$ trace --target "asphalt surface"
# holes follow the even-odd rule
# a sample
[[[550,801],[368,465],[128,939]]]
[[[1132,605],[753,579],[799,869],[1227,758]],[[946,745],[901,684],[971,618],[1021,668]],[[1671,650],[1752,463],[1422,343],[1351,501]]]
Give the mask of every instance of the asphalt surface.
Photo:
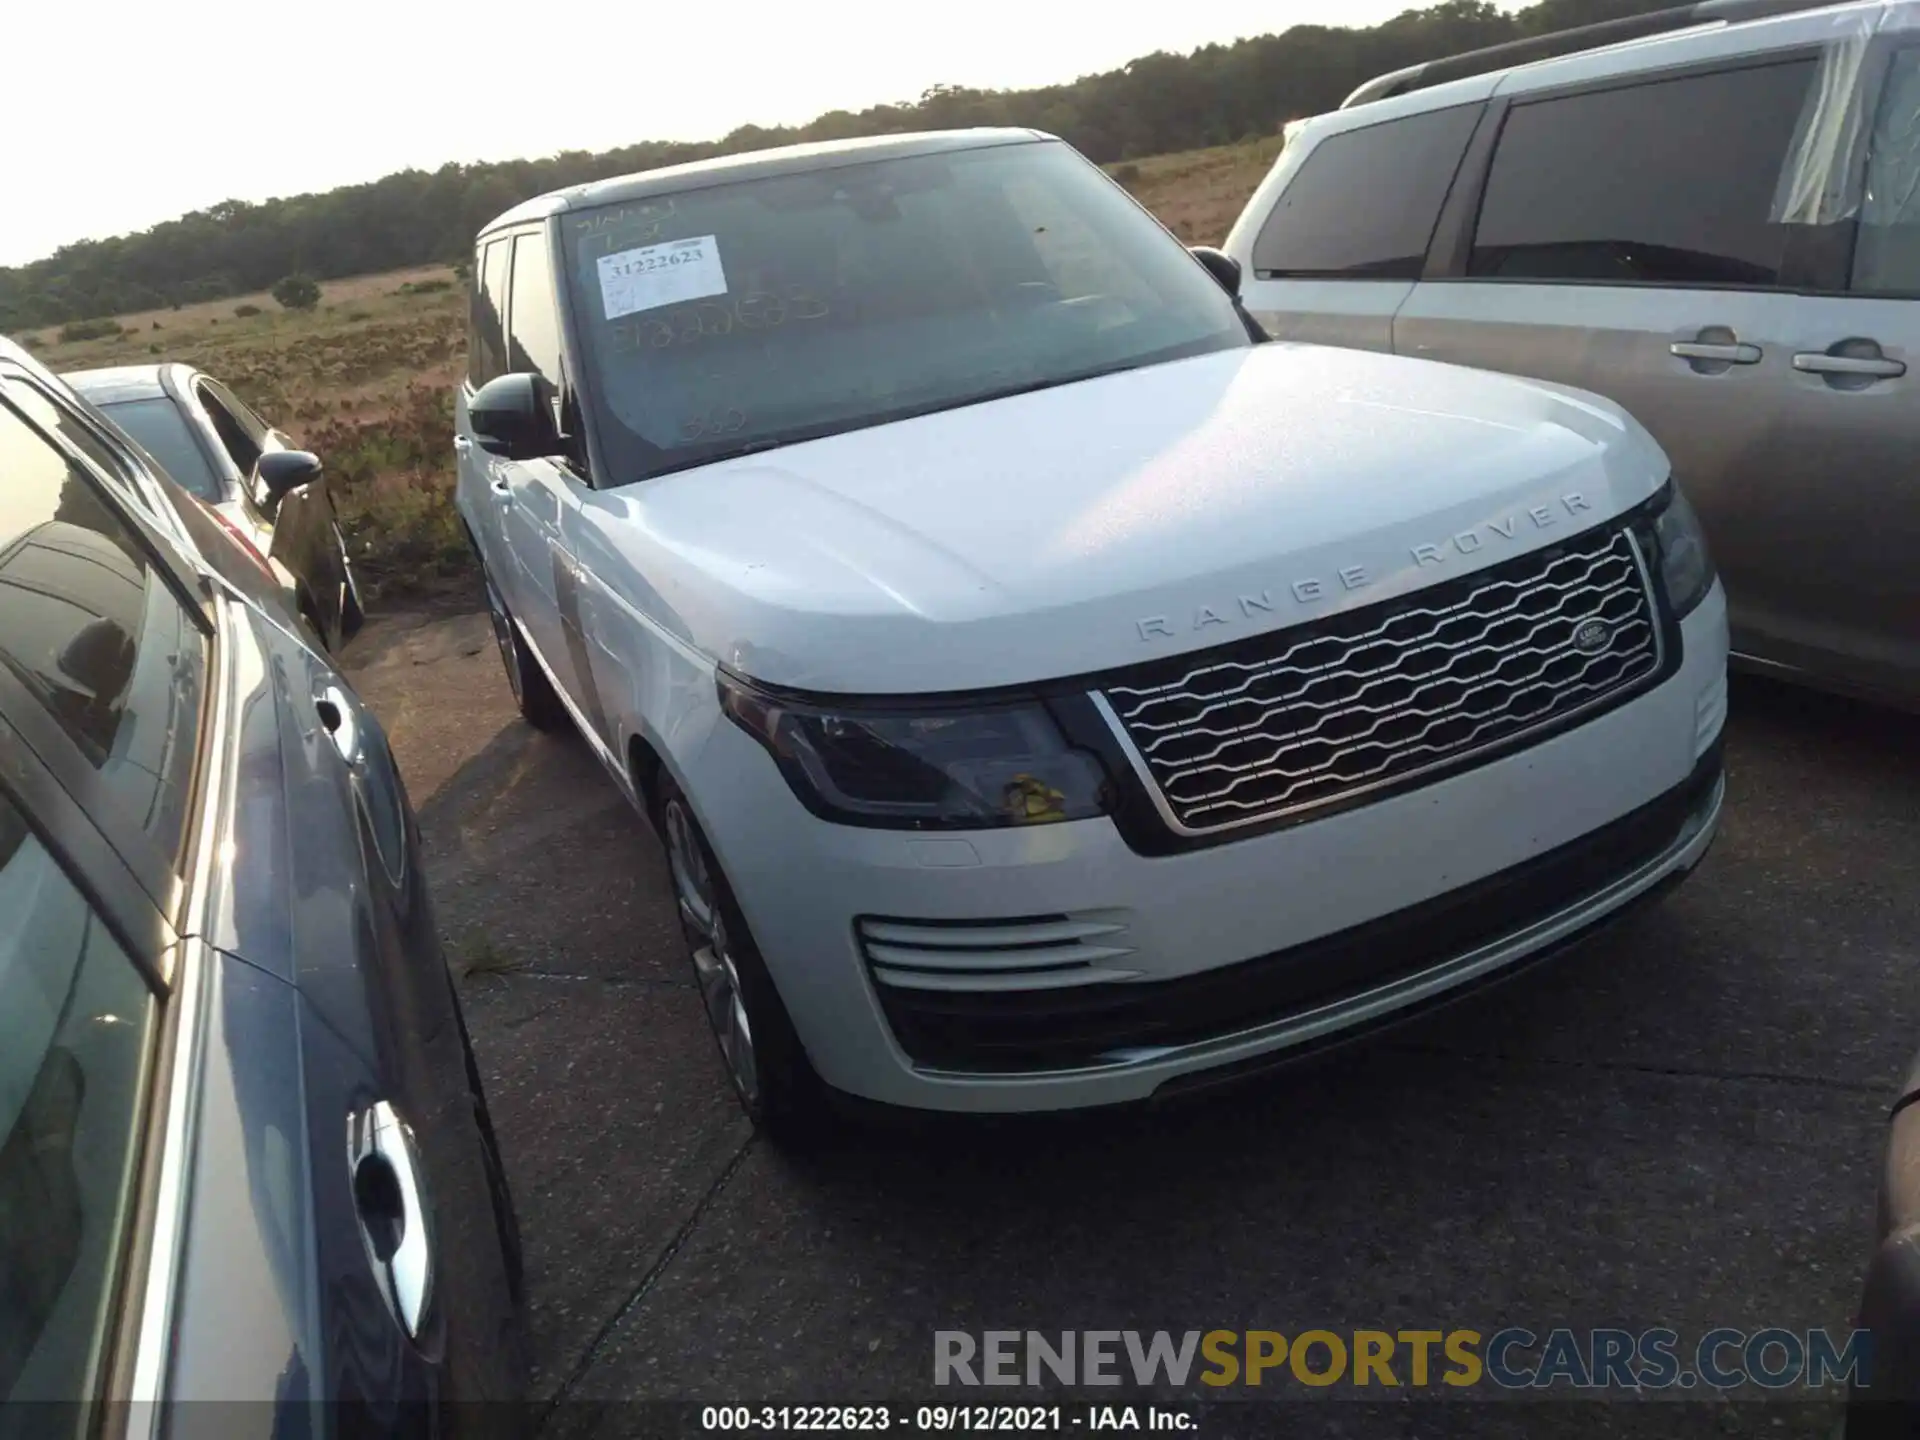
[[[1729,803],[1720,839],[1696,876],[1663,903],[1543,970],[1310,1066],[1161,1111],[871,1133],[799,1163],[754,1140],[729,1096],[678,941],[659,850],[577,740],[538,735],[515,716],[483,615],[377,619],[346,657],[357,684],[387,724],[426,836],[429,868],[525,1229],[538,1391],[563,1429],[633,1428],[585,1400],[844,1401],[929,1396],[936,1329],[1498,1329],[1504,1325],[1786,1329],[1847,1325],[1868,1247],[1885,1106],[1920,1037],[1920,719],[1754,681],[1736,681],[1729,733]],[[1578,1401],[1361,1407],[1350,1389],[1297,1411],[1287,1433],[1830,1433],[1832,1406],[1707,1407]]]

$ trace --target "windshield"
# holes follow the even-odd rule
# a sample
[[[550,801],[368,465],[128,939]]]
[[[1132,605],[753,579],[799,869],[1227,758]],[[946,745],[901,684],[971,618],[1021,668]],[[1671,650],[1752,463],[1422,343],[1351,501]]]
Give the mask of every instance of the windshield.
[[[111,421],[127,433],[158,462],[172,479],[200,499],[215,503],[225,498],[219,481],[189,429],[187,421],[170,399],[158,397],[107,404],[99,407]]]
[[[1127,195],[1068,147],[1057,142],[1010,144],[751,180],[563,216],[565,259],[589,375],[584,391],[615,484],[737,454],[1020,391],[1251,343],[1231,300]]]

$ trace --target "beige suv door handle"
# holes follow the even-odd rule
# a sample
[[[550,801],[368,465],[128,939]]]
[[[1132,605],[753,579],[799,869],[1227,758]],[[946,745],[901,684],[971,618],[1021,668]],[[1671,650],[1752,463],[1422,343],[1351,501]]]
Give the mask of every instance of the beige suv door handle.
[[[1795,353],[1792,363],[1796,370],[1812,374],[1878,378],[1895,378],[1905,375],[1908,366],[1902,361],[1881,357],[1838,355],[1822,352]]]
[[[1675,342],[1670,345],[1670,353],[1676,357],[1691,360],[1702,360],[1744,365],[1759,363],[1763,353],[1760,347],[1749,343],[1711,343],[1692,341],[1688,342]]]

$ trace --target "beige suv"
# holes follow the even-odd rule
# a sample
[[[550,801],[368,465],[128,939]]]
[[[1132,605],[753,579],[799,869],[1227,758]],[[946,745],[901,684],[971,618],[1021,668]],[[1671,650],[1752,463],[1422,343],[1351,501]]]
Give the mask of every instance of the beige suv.
[[[1730,596],[1733,648],[1746,663],[1827,686],[1920,705],[1920,372],[1920,196],[1920,1],[1817,6],[1781,0],[1701,5],[1457,58],[1370,82],[1337,111],[1302,123],[1232,230],[1225,249],[1243,266],[1245,303],[1271,335],[1438,359],[1566,383],[1619,401],[1660,440],[1700,514]]]

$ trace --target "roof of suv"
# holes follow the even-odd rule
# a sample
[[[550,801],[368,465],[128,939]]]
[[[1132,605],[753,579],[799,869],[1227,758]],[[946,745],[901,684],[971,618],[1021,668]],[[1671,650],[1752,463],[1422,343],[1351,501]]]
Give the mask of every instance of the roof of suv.
[[[1855,0],[1797,12],[1720,22],[1706,21],[1696,26],[1618,42],[1516,65],[1496,73],[1501,93],[1515,93],[1631,71],[1824,40],[1838,42],[1880,28],[1906,28],[1920,24],[1920,0]]]
[[[1345,105],[1296,123],[1304,134],[1318,137],[1446,107],[1660,69],[1776,50],[1833,44],[1879,31],[1920,30],[1920,0],[1843,0],[1831,5],[1742,20],[1715,21],[1465,75]],[[1283,154],[1275,169],[1287,163]]]
[[[826,169],[870,161],[1056,139],[1047,133],[1029,129],[983,127],[812,143],[757,150],[649,170],[552,191],[519,204],[481,227],[481,235],[502,227],[576,209],[735,182]]]
[[[63,372],[61,378],[97,405],[161,397],[165,392],[163,377],[167,365],[155,363]]]
[[[1335,128],[1357,128],[1400,113],[1413,113],[1486,98],[1494,93],[1513,94],[1703,60],[1810,44],[1833,43],[1883,30],[1920,29],[1920,0],[1844,0],[1742,16],[1735,9],[1716,19],[1713,0],[1692,8],[1702,13],[1697,22],[1612,41],[1597,39],[1587,47],[1502,65],[1496,59],[1508,44],[1448,57],[1379,76],[1359,87],[1339,109],[1313,119],[1314,127],[1336,115],[1344,118]],[[1421,75],[1484,56],[1489,63],[1483,69],[1477,64],[1456,78],[1420,81]],[[1543,35],[1537,39],[1512,42],[1513,46],[1541,44],[1556,37]],[[1369,99],[1369,93],[1396,81],[1406,82]],[[1600,27],[1584,27],[1563,34],[1571,38]]]

